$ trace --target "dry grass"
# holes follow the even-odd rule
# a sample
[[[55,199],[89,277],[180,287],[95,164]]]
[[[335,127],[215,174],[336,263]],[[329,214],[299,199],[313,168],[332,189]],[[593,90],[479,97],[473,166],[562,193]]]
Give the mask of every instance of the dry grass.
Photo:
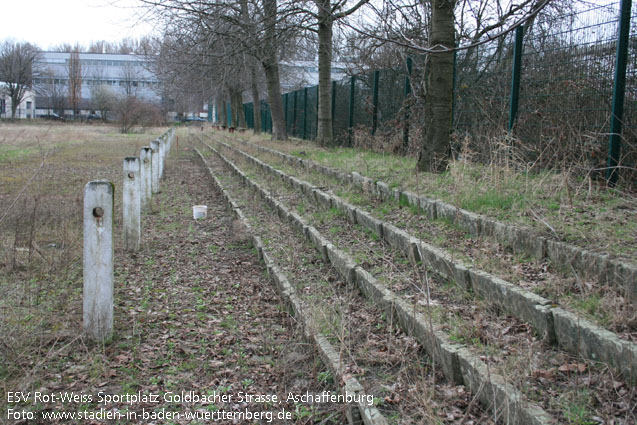
[[[411,267],[384,246],[376,244],[376,238],[368,238],[364,230],[352,227],[335,211],[317,211],[313,204],[306,204],[293,189],[261,171],[236,154],[227,152],[231,160],[249,176],[297,212],[337,246],[350,254],[356,262],[372,273],[389,288],[416,303],[416,308],[429,318],[432,328],[447,332],[451,340],[464,345],[481,358],[496,372],[565,423],[586,423],[589,417],[617,418],[620,422],[630,416],[635,395],[626,384],[617,383],[604,365],[582,360],[543,344],[529,325],[498,313],[489,302],[476,300],[463,288],[434,276],[429,280],[427,273]],[[412,400],[403,389],[418,387],[418,377],[429,383],[433,377],[421,375],[418,362],[405,351],[397,350],[402,336],[389,332],[378,346],[374,346],[376,329],[363,324],[374,315],[360,313],[364,302],[353,298],[342,299],[342,293],[322,291],[314,298],[307,258],[298,258],[299,250],[287,241],[278,241],[279,250],[286,252],[285,259],[294,263],[289,269],[295,273],[302,271],[304,278],[299,290],[309,301],[314,320],[320,324],[320,330],[332,338],[332,342],[344,352],[351,353],[356,365],[366,371],[363,382],[378,390],[387,400],[401,399],[394,411],[386,411],[389,417],[400,417],[401,423],[409,423],[407,419],[417,411],[420,419],[426,418],[435,423],[435,410],[420,409],[423,405],[422,400],[427,399],[425,406],[438,406],[432,388],[438,388],[439,383],[433,381],[429,391],[420,391],[418,400]],[[594,404],[585,398],[589,393],[604,394]],[[453,418],[455,413],[446,400],[447,419]],[[374,366],[380,366],[387,374],[373,373]],[[334,307],[322,300],[338,300]],[[452,387],[443,392],[458,395]],[[614,387],[616,394],[601,390]],[[254,200],[244,201],[242,205],[254,204]],[[259,224],[254,227],[262,230],[266,226]],[[375,326],[387,326],[381,320]],[[361,338],[361,329],[367,337]],[[352,303],[360,307],[352,309]],[[461,409],[458,418],[464,416]],[[390,375],[391,385],[386,380]]]
[[[75,340],[81,317],[82,272],[80,262],[82,250],[82,206],[84,185],[90,180],[109,179],[117,185],[116,195],[121,196],[120,170],[124,156],[137,155],[140,148],[162,132],[160,128],[149,129],[142,134],[120,135],[115,127],[99,125],[65,125],[11,124],[1,123],[0,128],[0,289],[3,295],[0,301],[0,332],[3,336],[0,351],[0,381],[5,387],[2,391],[26,388],[42,367],[71,341]]]
[[[443,174],[417,173],[415,158],[354,148],[322,148],[311,142],[295,139],[284,142],[271,141],[267,135],[249,136],[235,134],[228,137],[242,138],[289,154],[314,160],[322,164],[348,172],[356,171],[375,180],[385,181],[392,187],[407,189],[425,196],[437,198],[462,208],[491,216],[503,221],[530,226],[544,235],[573,243],[593,251],[612,254],[632,263],[637,263],[637,194],[627,188],[607,189],[602,182],[591,177],[581,178],[577,168],[566,166],[559,170],[534,172],[534,164],[523,164],[504,143],[494,142],[491,161],[486,164],[473,161],[474,154],[465,148],[459,159],[451,162],[447,171]]]

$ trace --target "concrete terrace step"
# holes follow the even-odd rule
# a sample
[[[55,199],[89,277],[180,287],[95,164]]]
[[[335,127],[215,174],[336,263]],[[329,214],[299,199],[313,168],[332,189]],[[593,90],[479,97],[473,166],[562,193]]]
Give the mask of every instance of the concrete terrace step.
[[[402,328],[409,334],[415,336],[425,349],[443,368],[445,374],[450,381],[462,383],[472,390],[479,398],[484,405],[505,410],[505,413],[500,412],[503,418],[513,418],[513,423],[543,424],[554,423],[554,419],[543,409],[527,400],[502,377],[489,370],[481,359],[462,346],[451,341],[444,333],[430,329],[426,319],[421,313],[415,313],[414,307],[397,296],[360,267],[356,265],[350,257],[327,240],[313,227],[309,225],[295,213],[291,212],[257,183],[252,180],[234,164],[214,149],[210,147],[234,172],[247,185],[255,190],[263,201],[278,211],[282,221],[290,223],[294,227],[303,231],[303,235],[314,244],[320,254],[327,258],[344,279],[360,287],[361,292],[387,311],[391,311],[391,317],[397,317]]]
[[[254,157],[219,141],[224,148],[232,150],[265,171],[277,176],[300,190],[307,196],[325,209],[334,208],[339,210],[354,223],[358,223],[373,231],[390,245],[412,260],[421,260],[443,276],[450,278],[498,306],[503,310],[532,325],[540,335],[545,335],[548,342],[556,343],[561,347],[573,353],[577,353],[589,359],[606,363],[623,374],[628,382],[637,382],[637,344],[620,339],[617,335],[573,314],[552,305],[551,301],[487,273],[477,270],[452,258],[449,254],[425,242],[411,236],[392,225],[374,218],[368,213],[353,206],[336,196],[325,192],[308,183],[292,177]]]
[[[317,163],[311,160],[296,157],[260,145],[239,140],[243,144],[267,153],[278,156],[290,164],[317,171],[346,183],[353,184],[362,190],[385,199],[405,200],[408,204],[423,211],[424,215],[431,219],[444,218],[466,229],[474,236],[493,236],[502,243],[512,247],[516,252],[521,252],[540,260],[547,258],[556,264],[567,267],[572,267],[595,276],[600,283],[612,285],[624,289],[627,298],[633,302],[637,300],[637,265],[612,258],[607,254],[596,253],[562,241],[547,238],[538,234],[531,229],[500,222],[489,217],[465,210],[444,202],[397,188],[392,190],[386,182],[375,181],[356,172],[345,173]]]
[[[348,423],[353,424],[360,423],[361,419],[366,425],[384,425],[388,423],[386,419],[380,413],[377,408],[364,402],[363,388],[356,378],[347,374],[343,368],[339,354],[324,335],[316,331],[318,327],[307,312],[307,306],[300,298],[286,276],[276,264],[263,243],[260,237],[256,236],[242,211],[208,165],[198,149],[197,153],[204,164],[215,185],[226,201],[227,206],[232,212],[250,237],[253,248],[257,250],[259,258],[264,262],[268,273],[277,286],[279,293],[301,324],[307,339],[313,342],[324,363],[338,380],[342,383],[341,387],[343,392],[358,401],[347,410]]]

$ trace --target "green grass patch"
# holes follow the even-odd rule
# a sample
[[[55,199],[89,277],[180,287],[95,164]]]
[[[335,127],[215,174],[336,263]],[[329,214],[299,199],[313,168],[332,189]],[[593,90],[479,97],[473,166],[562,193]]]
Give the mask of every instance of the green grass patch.
[[[5,162],[18,160],[22,158],[26,157],[37,152],[37,149],[33,148],[13,149],[7,148],[0,146],[0,162]]]
[[[482,213],[494,211],[506,211],[514,209],[523,209],[526,203],[523,197],[520,194],[506,193],[496,190],[488,190],[487,192],[481,193],[473,193],[471,192],[460,198],[460,207],[467,210]]]

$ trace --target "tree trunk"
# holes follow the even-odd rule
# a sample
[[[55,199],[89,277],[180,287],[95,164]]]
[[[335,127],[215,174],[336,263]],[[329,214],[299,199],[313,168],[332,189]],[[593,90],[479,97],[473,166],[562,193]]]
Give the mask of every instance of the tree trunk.
[[[227,126],[227,120],[226,109],[225,100],[223,96],[219,94],[216,98],[216,105],[218,113],[219,122],[218,124],[220,125]]]
[[[251,91],[253,102],[253,119],[252,121],[254,133],[259,134],[261,130],[260,101],[256,74],[257,62],[253,57],[244,55],[244,64],[250,69],[250,77]],[[252,39],[257,37],[254,34],[254,26],[251,22],[247,0],[240,0],[241,15],[244,26],[244,30],[248,32],[252,35]]]
[[[263,64],[266,80],[267,88],[272,120],[272,140],[287,140],[287,132],[285,122],[279,76],[278,67],[278,63],[274,62],[266,61]]]
[[[333,142],[333,132],[331,90],[331,73],[332,51],[333,20],[330,14],[331,4],[331,0],[321,0],[316,2],[319,7],[318,37],[319,41],[318,52],[318,66],[319,70],[318,87],[318,123],[316,140],[319,145],[331,145]]]
[[[17,89],[14,91],[10,91],[11,107],[11,118],[13,121],[16,117],[17,111],[19,104],[22,100],[17,94],[18,90]]]
[[[253,129],[255,134],[261,134],[261,109],[259,92],[257,84],[256,67],[253,63],[250,67],[251,77],[251,90],[253,102]]]
[[[429,54],[426,81],[425,126],[423,145],[419,155],[417,167],[420,171],[442,172],[446,169],[450,153],[450,140],[452,117],[453,83],[453,51]],[[431,34],[430,45],[434,48],[455,48],[454,13],[455,0],[432,0]]]
[[[242,100],[242,94],[240,90],[235,88],[228,90],[230,91],[232,110],[232,127],[238,127],[245,128],[246,125],[245,120],[245,113]]]
[[[276,0],[264,0],[265,27],[264,54],[263,58],[261,62],[264,69],[272,120],[272,140],[287,140],[287,133],[282,101],[279,73],[276,23],[277,21],[277,4]]]

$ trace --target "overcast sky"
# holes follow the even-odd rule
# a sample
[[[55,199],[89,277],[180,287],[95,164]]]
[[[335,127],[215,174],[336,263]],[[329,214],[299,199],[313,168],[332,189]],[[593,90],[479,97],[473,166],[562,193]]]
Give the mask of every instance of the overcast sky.
[[[75,44],[76,42],[86,46],[92,41],[104,40],[117,41],[127,37],[138,38],[153,32],[153,23],[144,21],[141,17],[143,11],[136,7],[140,3],[136,0],[0,0],[0,13],[2,17],[0,24],[0,42],[10,38],[19,41],[32,42],[45,51],[50,47],[64,43]]]

